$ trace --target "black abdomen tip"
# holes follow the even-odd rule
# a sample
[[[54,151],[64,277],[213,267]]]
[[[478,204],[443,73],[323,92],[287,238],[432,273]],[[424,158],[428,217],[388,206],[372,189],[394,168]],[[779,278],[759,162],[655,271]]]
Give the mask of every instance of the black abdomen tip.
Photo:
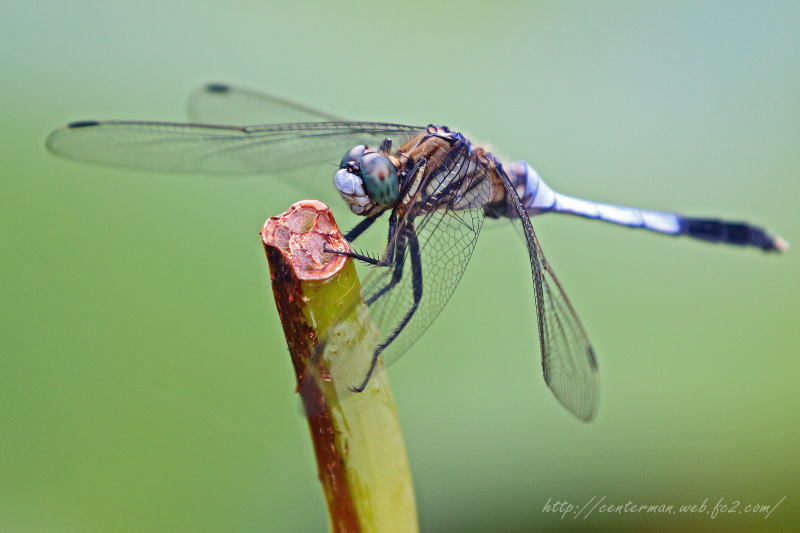
[[[226,93],[230,91],[230,86],[223,84],[215,83],[211,83],[206,86],[206,91],[212,93]]]
[[[762,228],[742,222],[731,222],[713,219],[683,218],[681,222],[681,232],[695,238],[713,242],[719,242],[741,246],[752,246],[760,248],[765,251],[785,251],[789,247],[782,239],[772,236]]]
[[[100,125],[99,121],[90,120],[85,121],[78,121],[67,124],[67,128],[72,129],[76,128],[96,126]]]

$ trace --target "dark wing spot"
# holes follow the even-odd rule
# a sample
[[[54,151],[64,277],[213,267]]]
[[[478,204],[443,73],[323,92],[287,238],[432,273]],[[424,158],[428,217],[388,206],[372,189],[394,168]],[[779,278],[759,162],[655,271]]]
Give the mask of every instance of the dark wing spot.
[[[67,128],[71,129],[76,128],[96,126],[100,125],[99,121],[91,120],[85,121],[78,121],[67,124]]]
[[[210,93],[220,93],[224,94],[229,92],[231,88],[228,85],[216,83],[211,83],[206,86],[206,91]]]
[[[595,371],[597,371],[598,367],[597,360],[594,350],[591,346],[587,346],[587,354],[588,358],[591,368]]]

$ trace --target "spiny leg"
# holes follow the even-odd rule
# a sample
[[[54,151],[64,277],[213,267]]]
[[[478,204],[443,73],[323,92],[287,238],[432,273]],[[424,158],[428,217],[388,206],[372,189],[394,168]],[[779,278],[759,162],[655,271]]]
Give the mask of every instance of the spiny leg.
[[[385,212],[381,212],[373,216],[365,218],[345,234],[344,237],[350,244],[365,231],[372,226],[377,219]],[[387,266],[389,262],[380,260],[360,253],[349,251],[343,251],[330,249],[325,245],[323,251],[353,258],[374,266]],[[390,220],[390,231],[394,227],[393,216]]]
[[[389,337],[375,349],[367,372],[363,380],[359,386],[350,388],[354,392],[363,392],[367,385],[376,367],[380,355],[397,337],[402,331],[411,319],[416,311],[421,301],[423,294],[423,278],[419,242],[413,226],[409,222],[408,229],[408,243],[410,255],[412,278],[412,288],[413,302],[401,321]]]
[[[357,238],[365,231],[374,224],[375,221],[382,216],[385,211],[382,211],[377,214],[373,216],[365,218],[350,230],[344,235],[345,239],[350,243],[351,243]]]
[[[392,264],[394,255],[394,246],[390,249],[383,259],[377,259],[357,252],[333,250],[326,247],[322,248],[326,252],[346,256],[364,262],[373,266],[389,266]],[[344,236],[350,243],[372,225],[383,213],[383,211],[362,221],[358,224]],[[389,228],[388,232],[387,243],[392,242],[392,238],[395,227],[396,214],[393,210],[389,220]],[[353,236],[351,240],[350,236]]]
[[[392,253],[394,260],[394,267],[391,279],[387,283],[386,285],[366,300],[367,305],[370,306],[401,280],[404,268],[405,256],[407,241],[405,236],[401,234],[398,237],[396,251]]]
[[[326,246],[323,251],[334,254],[346,256],[363,262],[368,264],[372,266],[388,266],[378,259],[357,252],[347,251],[341,251],[329,249]]]

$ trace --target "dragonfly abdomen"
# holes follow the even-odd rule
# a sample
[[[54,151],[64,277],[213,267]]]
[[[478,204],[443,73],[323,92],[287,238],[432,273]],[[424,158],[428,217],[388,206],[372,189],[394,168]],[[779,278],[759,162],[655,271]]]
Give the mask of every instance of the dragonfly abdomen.
[[[542,179],[536,170],[523,160],[508,165],[508,174],[519,194],[524,206],[530,215],[535,215],[550,212],[565,213],[608,222],[629,227],[642,228],[665,234],[677,234],[681,233],[680,218],[677,214],[608,204],[581,199],[556,192]]]
[[[663,234],[674,235],[684,235],[709,242],[716,242],[741,246],[750,246],[759,248],[765,251],[784,251],[788,246],[781,238],[771,235],[763,229],[745,222],[735,222],[716,219],[686,217],[678,214],[596,202],[565,195],[554,191],[526,161],[519,161],[507,166],[507,173],[530,216],[551,212],[569,214],[634,228],[640,228]]]
[[[789,245],[779,237],[772,236],[763,229],[745,222],[733,222],[715,219],[708,219],[681,217],[681,232],[694,238],[711,242],[718,242],[742,246],[752,246],[760,248],[765,251],[785,251]]]

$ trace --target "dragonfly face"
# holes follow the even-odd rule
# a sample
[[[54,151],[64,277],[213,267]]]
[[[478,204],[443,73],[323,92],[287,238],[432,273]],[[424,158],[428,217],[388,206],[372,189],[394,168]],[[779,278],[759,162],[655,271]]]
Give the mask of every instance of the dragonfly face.
[[[337,189],[350,208],[352,212],[358,215],[367,216],[373,215],[395,204],[399,197],[400,188],[397,168],[387,156],[364,145],[357,145],[348,151],[341,160],[340,167],[335,176],[335,184]]]
[[[338,117],[272,96],[215,84],[198,90],[189,101],[193,123],[110,121],[80,121],[54,131],[48,138],[46,147],[56,154],[73,159],[148,170],[197,173],[277,175],[301,167],[303,179],[315,180],[328,178],[331,163],[340,162],[333,182],[353,213],[366,217],[344,236],[352,243],[385,213],[390,213],[385,248],[377,257],[346,252],[368,267],[368,275],[362,278],[362,299],[369,307],[370,319],[381,333],[362,381],[353,387],[363,391],[380,357],[387,365],[401,356],[424,332],[448,302],[469,261],[486,217],[510,219],[521,230],[530,262],[542,368],[545,381],[561,403],[582,420],[591,420],[596,413],[598,396],[597,361],[588,336],[542,248],[530,218],[547,213],[569,214],[657,233],[777,252],[787,249],[785,241],[750,223],[710,219],[589,201],[556,192],[524,161],[506,164],[446,126],[424,127],[390,123],[342,121]],[[227,126],[214,124],[256,123],[263,120],[262,126]],[[390,138],[398,143],[398,150],[392,154]]]

